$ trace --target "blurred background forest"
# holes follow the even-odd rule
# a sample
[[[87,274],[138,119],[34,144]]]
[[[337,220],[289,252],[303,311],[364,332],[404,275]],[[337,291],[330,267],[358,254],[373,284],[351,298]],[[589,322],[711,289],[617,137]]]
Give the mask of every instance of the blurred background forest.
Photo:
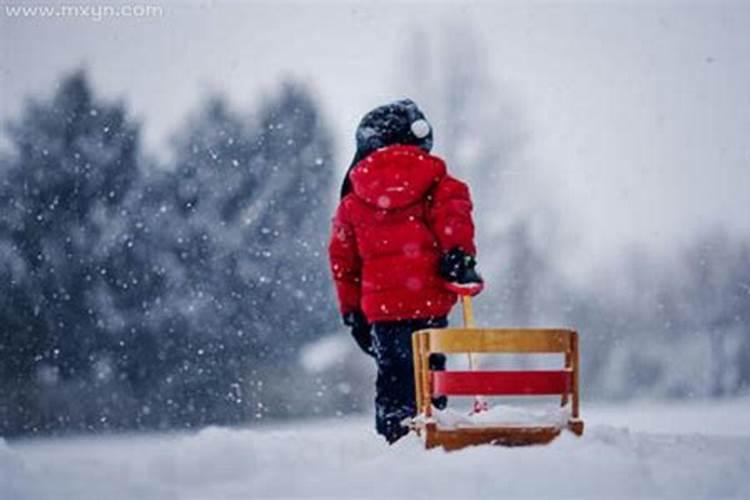
[[[125,101],[102,96],[84,68],[72,66],[43,91],[28,96],[3,126],[0,154],[0,435],[194,427],[369,411],[373,369],[340,324],[327,267],[328,226],[348,157],[340,153],[353,142],[355,121],[345,123],[351,133],[343,137],[332,124],[335,113],[319,98],[315,78],[279,78],[260,93],[254,106],[240,106],[220,90],[197,95],[162,152],[143,145],[143,120],[135,118]],[[526,326],[569,325],[581,331],[585,398],[663,398],[724,397],[747,393],[750,381],[750,239],[717,222],[693,231],[663,255],[628,243],[606,271],[594,270],[577,279],[561,257],[588,228],[582,220],[572,235],[565,202],[546,204],[533,163],[534,133],[514,92],[487,72],[493,57],[469,25],[453,24],[435,34],[414,29],[391,60],[398,69],[393,98],[408,96],[417,101],[434,125],[438,154],[472,187],[479,238],[479,264],[489,287],[476,303],[481,324]],[[380,102],[362,102],[361,114]]]

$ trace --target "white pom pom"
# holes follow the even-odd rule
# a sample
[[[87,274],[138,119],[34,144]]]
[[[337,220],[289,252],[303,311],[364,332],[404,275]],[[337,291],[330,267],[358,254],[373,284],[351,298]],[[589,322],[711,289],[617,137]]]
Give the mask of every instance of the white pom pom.
[[[424,138],[428,136],[430,132],[430,126],[426,120],[422,119],[418,119],[412,123],[410,128],[412,132],[416,137],[420,139]]]

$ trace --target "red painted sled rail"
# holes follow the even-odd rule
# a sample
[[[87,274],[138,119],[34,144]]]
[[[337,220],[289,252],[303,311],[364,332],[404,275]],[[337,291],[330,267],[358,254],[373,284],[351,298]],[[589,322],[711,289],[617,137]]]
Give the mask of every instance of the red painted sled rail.
[[[450,371],[430,372],[433,395],[460,396],[471,396],[475,395],[490,396],[556,395],[568,393],[572,385],[572,372],[563,370],[557,371],[541,371]]]

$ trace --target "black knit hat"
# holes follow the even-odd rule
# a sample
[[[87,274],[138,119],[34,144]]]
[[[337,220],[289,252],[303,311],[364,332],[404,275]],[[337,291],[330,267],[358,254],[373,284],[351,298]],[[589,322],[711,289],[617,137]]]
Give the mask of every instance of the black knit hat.
[[[356,133],[356,139],[357,149],[343,182],[341,192],[342,198],[351,191],[351,185],[349,179],[349,173],[356,164],[377,149],[395,144],[410,145],[418,146],[427,152],[431,150],[433,142],[433,134],[431,126],[422,112],[411,99],[403,99],[374,109],[365,115],[358,126]]]

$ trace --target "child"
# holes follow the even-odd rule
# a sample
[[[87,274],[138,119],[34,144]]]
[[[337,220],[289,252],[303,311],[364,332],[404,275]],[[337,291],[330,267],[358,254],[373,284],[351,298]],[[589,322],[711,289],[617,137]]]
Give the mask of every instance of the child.
[[[334,218],[329,250],[330,261],[344,323],[351,328],[352,335],[362,350],[376,359],[378,367],[376,387],[376,430],[391,444],[409,431],[400,422],[416,414],[411,338],[412,332],[426,328],[443,328],[447,326],[447,316],[457,299],[457,293],[474,295],[481,291],[483,283],[475,268],[474,228],[471,216],[472,205],[467,185],[447,174],[445,163],[439,158],[429,154],[432,146],[432,128],[414,102],[406,99],[376,108],[364,116],[356,132],[357,151],[343,183],[340,203]],[[445,369],[445,356],[433,356],[430,362],[433,369]],[[435,405],[444,408],[444,398]]]

